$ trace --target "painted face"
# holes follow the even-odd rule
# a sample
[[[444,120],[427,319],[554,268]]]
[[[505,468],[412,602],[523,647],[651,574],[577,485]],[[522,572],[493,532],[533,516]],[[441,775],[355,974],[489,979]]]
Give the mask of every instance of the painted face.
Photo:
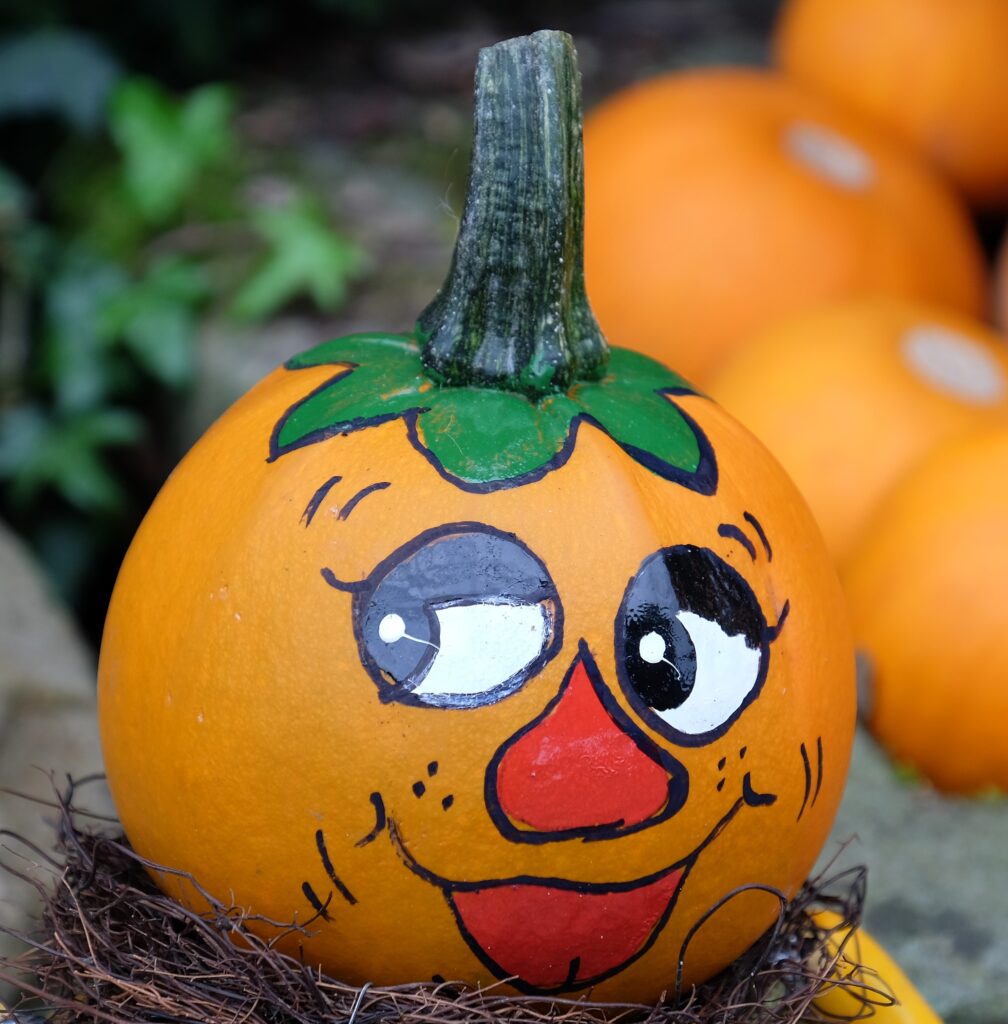
[[[103,650],[102,728],[129,741],[107,744],[109,775],[129,836],[145,856],[192,870],[211,891],[230,891],[258,912],[281,920],[298,911],[310,934],[286,940],[348,981],[381,983],[443,978],[487,983],[501,978],[530,994],[591,991],[597,998],[655,998],[663,990],[708,976],[740,954],[777,915],[776,889],[790,895],[804,879],[825,837],[843,786],[853,724],[850,652],[841,600],[816,530],[789,482],[761,447],[708,401],[675,385],[649,390],[675,413],[685,453],[656,452],[605,422],[597,396],[581,396],[593,411],[568,414],[544,464],[522,454],[521,472],[485,479],[465,477],[466,467],[489,460],[464,431],[454,435],[458,457],[409,410],[366,424],[358,414],[322,428],[305,413],[306,379],[317,406],[334,384],[331,367],[272,377],[227,415],[251,422],[273,413],[272,462],[246,458],[247,437],[220,424],[181,468],[151,515],[180,518],[193,546],[176,551],[145,549],[123,568],[126,590],[148,577],[184,580],[197,553],[214,552],[213,580],[194,589],[183,583],[162,615],[120,631],[129,606],[117,596]],[[129,685],[145,653],[136,633],[159,629],[158,687]],[[187,484],[228,458],[226,497],[202,501]]]

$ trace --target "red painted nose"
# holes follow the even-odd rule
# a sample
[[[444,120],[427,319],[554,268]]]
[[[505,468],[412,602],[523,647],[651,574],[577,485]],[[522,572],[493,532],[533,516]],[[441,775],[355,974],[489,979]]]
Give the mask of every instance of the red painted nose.
[[[558,693],[542,713],[503,744],[488,767],[487,794],[499,828],[511,839],[533,841],[577,835],[598,836],[645,827],[674,814],[686,799],[687,779],[684,767],[663,753],[630,723],[605,686],[587,648],[583,644]]]

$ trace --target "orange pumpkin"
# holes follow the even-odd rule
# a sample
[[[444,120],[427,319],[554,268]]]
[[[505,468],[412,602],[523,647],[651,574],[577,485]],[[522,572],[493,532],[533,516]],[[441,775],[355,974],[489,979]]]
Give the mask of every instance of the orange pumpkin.
[[[870,728],[893,756],[919,770],[943,790],[970,794],[993,786],[1008,793],[1008,643],[1008,602],[1003,594],[1008,573],[1008,548],[1003,541],[1008,520],[1008,426],[989,427],[948,442],[908,475],[886,500],[844,572],[858,643],[868,654],[871,667]]]
[[[979,244],[962,204],[928,167],[868,126],[862,118],[801,91],[781,76],[757,71],[723,70],[670,75],[633,86],[606,101],[585,123],[586,267],[589,293],[602,326],[612,340],[674,365],[688,378],[703,384],[752,333],[787,315],[829,299],[876,292],[938,302],[980,316],[985,303],[985,272]]]
[[[1002,207],[1008,203],[1008,84],[1004,64],[1008,41],[1008,6],[1001,0],[807,0],[791,0],[783,8],[775,39],[777,63],[799,82],[868,115],[933,161],[970,199],[981,206]]]
[[[182,461],[149,511],[124,562],[109,611],[101,653],[99,707],[109,782],[129,839],[145,857],[194,873],[205,887],[273,919],[307,921],[309,934],[284,941],[348,982],[387,983],[445,978],[483,984],[508,977],[519,991],[653,999],[674,986],[681,953],[684,984],[710,975],[741,953],[777,916],[772,889],[791,894],[802,883],[826,836],[844,784],[854,720],[852,653],[841,593],[811,516],[779,466],[745,430],[660,364],[604,345],[580,284],[580,140],[574,61],[567,36],[540,33],[490,48],[479,59],[474,165],[454,263],[441,294],[421,317],[416,336],[366,335],[334,340],[289,362],[236,403]],[[188,883],[167,874],[159,882],[182,899],[198,903]]]
[[[993,313],[994,321],[1004,334],[1008,331],[1008,233],[1006,233],[1001,243],[998,254],[994,274],[993,299]]]
[[[881,499],[910,468],[943,439],[985,423],[1008,420],[1008,355],[1002,338],[973,319],[938,308],[894,300],[862,300],[826,306],[775,325],[756,338],[731,361],[711,383],[710,393],[766,444],[797,483],[817,518],[835,562],[842,565],[866,528]]]

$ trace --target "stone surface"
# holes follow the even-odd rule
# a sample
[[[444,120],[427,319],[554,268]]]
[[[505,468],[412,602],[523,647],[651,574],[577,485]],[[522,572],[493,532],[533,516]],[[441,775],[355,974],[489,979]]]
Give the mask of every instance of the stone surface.
[[[0,524],[0,788],[53,799],[53,781],[62,786],[68,774],[78,778],[102,770],[96,718],[93,658],[66,615],[48,593],[40,574],[22,545]],[[32,854],[9,838],[7,831],[26,837],[47,851],[52,846],[52,833],[44,806],[0,791],[0,860],[21,871],[32,869]],[[34,890],[0,872],[0,926],[24,929],[37,909]],[[82,804],[107,814],[112,807],[103,785],[91,784]],[[15,948],[9,939],[0,934],[0,953],[10,955]],[[9,994],[0,981],[0,1000]]]
[[[948,1024],[1008,1024],[1008,799],[975,800],[942,796],[922,782],[902,780],[868,734],[858,735],[847,789],[823,860],[835,855],[840,844],[850,839],[835,867],[866,863],[869,869],[865,927],[885,947]]]

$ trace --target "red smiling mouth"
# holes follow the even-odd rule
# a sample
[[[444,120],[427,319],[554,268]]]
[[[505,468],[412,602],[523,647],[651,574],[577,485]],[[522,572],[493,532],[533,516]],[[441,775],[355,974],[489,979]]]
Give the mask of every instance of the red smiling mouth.
[[[617,973],[649,950],[671,915],[685,880],[698,857],[748,801],[743,796],[736,800],[692,854],[653,874],[627,882],[600,883],[528,876],[472,882],[446,879],[418,863],[407,849],[394,819],[388,822],[389,837],[405,865],[420,878],[441,888],[467,945],[496,978],[507,979],[516,988],[527,993],[548,994],[588,987]]]
[[[552,992],[579,988],[600,981],[621,969],[648,949],[667,920],[687,870],[682,867],[668,870],[655,879],[630,888],[597,886],[573,888],[571,884],[533,880],[485,886],[464,891],[445,891],[468,945],[498,977],[517,977],[516,987],[535,992]]]

